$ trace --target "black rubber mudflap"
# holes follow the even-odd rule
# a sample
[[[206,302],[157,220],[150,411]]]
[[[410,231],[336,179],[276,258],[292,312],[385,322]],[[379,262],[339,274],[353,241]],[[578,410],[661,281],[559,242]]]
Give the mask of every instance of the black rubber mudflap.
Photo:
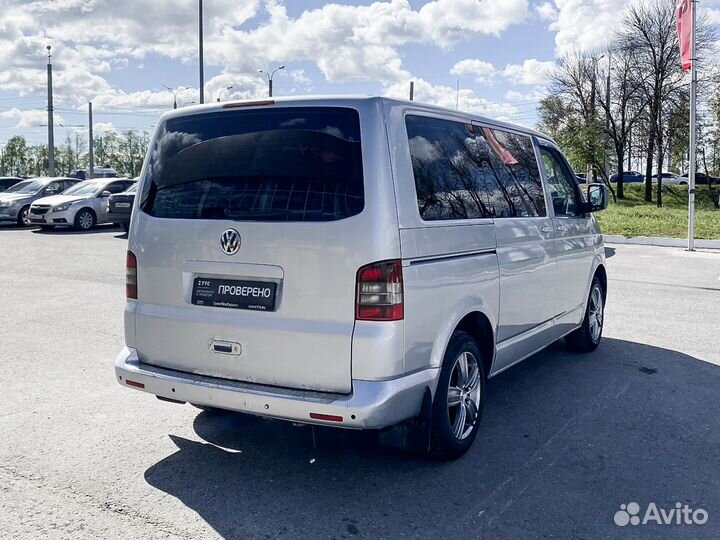
[[[407,421],[380,432],[379,437],[380,444],[384,446],[411,452],[424,454],[428,452],[430,443],[430,432],[432,413],[432,397],[430,389],[426,387],[423,397],[420,413],[415,417]]]

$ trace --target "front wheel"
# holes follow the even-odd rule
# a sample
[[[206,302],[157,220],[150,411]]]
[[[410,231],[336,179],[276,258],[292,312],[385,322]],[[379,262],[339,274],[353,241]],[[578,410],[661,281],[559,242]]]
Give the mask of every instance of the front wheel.
[[[91,210],[87,209],[81,209],[77,214],[74,221],[75,228],[85,231],[87,231],[93,228],[96,222],[96,219],[94,214]]]
[[[18,212],[17,217],[17,225],[21,227],[26,227],[32,225],[29,214],[30,206],[25,206]]]
[[[483,407],[485,390],[485,376],[482,355],[476,342],[470,335],[462,331],[456,331],[451,338],[445,354],[432,409],[429,455],[438,459],[449,460],[458,458],[469,450],[478,432]]]
[[[605,291],[598,277],[594,277],[591,287],[584,318],[580,327],[566,337],[566,341],[571,349],[581,352],[591,352],[597,348],[601,340],[604,320]]]

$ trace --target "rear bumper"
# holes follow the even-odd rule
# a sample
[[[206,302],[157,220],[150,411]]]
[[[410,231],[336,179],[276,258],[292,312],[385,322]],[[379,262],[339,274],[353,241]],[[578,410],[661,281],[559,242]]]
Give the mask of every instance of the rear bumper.
[[[107,215],[107,221],[111,223],[120,224],[129,224],[131,217],[131,212],[126,213],[114,212],[108,210]]]
[[[394,425],[419,414],[425,389],[429,387],[434,394],[438,369],[427,369],[387,381],[354,380],[352,394],[337,394],[297,390],[253,384],[210,377],[160,368],[140,362],[135,349],[125,347],[118,356],[114,367],[119,384],[169,399],[292,421],[358,429],[378,429]],[[311,418],[310,413],[342,417],[342,421],[331,421]]]

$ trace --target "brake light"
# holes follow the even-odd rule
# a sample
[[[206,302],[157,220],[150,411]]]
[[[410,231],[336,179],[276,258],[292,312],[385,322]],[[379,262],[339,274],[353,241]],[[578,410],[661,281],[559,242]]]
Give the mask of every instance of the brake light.
[[[129,299],[137,299],[137,263],[136,256],[130,251],[128,250],[126,260],[126,297]]]
[[[400,260],[394,260],[375,263],[361,268],[358,272],[357,277],[356,320],[371,321],[393,321],[402,320],[404,316],[402,264]]]
[[[239,108],[246,107],[267,106],[274,105],[276,101],[272,100],[260,100],[262,101],[238,102],[233,102],[224,104],[222,108]]]
[[[343,416],[325,414],[319,413],[309,413],[309,418],[313,419],[336,422],[343,422]]]

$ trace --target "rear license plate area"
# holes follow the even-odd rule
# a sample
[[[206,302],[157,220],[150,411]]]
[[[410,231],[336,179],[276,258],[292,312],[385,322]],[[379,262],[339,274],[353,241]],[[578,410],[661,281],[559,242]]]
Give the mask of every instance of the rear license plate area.
[[[194,279],[191,300],[193,305],[225,308],[264,311],[275,311],[277,283],[246,280],[219,279],[213,278],[197,277]]]

